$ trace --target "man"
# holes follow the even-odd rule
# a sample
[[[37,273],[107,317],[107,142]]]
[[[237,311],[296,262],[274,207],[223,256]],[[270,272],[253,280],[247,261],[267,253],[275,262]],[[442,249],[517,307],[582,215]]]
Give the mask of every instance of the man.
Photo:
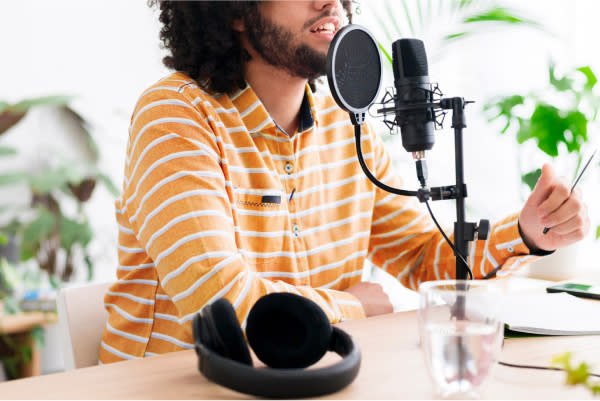
[[[351,20],[350,1],[214,2],[159,1],[163,26],[161,37],[170,54],[164,64],[178,71],[155,84],[142,94],[131,119],[122,199],[117,200],[117,217],[120,233],[118,279],[104,299],[110,315],[101,346],[100,361],[104,363],[179,350],[193,347],[190,319],[201,309],[221,296],[231,300],[243,329],[248,311],[260,296],[272,292],[295,292],[319,303],[332,322],[392,312],[389,300],[377,284],[360,282],[365,257],[399,279],[405,285],[415,289],[421,281],[451,277],[454,272],[454,255],[416,199],[391,195],[378,189],[364,176],[356,157],[352,126],[346,113],[338,108],[330,96],[314,94],[314,79],[324,74],[329,42],[344,23],[344,9]],[[569,187],[546,165],[537,186],[521,211],[493,225],[488,241],[477,241],[468,262],[477,279],[503,263],[502,272],[510,272],[527,261],[583,238],[590,225],[579,191],[569,194]],[[389,186],[402,186],[380,141],[370,128],[365,126],[362,146],[369,169]],[[544,236],[544,227],[553,228]]]

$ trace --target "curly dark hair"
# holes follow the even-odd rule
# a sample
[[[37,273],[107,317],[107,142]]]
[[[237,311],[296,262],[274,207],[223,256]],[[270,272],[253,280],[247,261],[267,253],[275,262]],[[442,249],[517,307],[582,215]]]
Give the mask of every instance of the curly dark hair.
[[[163,58],[163,62],[166,67],[183,72],[198,81],[206,81],[207,88],[212,91],[227,93],[245,86],[242,65],[250,57],[248,53],[242,50],[238,35],[231,27],[234,21],[253,12],[257,12],[258,1],[187,1],[147,0],[150,7],[159,5],[160,13],[159,19],[163,26],[160,32],[161,45],[171,53]],[[350,22],[352,22],[351,0],[342,0],[341,2]],[[314,80],[309,83],[314,90]]]

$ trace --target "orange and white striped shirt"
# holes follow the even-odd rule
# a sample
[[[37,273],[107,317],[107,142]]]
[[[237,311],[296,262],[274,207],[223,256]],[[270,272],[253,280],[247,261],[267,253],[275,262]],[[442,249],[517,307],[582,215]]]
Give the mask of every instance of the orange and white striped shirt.
[[[320,304],[332,322],[365,317],[360,301],[344,290],[360,281],[366,257],[410,288],[417,288],[421,281],[453,277],[454,255],[417,199],[392,195],[378,189],[365,177],[356,157],[353,128],[346,112],[338,108],[331,97],[314,94],[307,87],[300,127],[291,137],[280,131],[250,86],[231,94],[210,94],[183,73],[174,73],[146,90],[141,96],[131,120],[122,197],[116,203],[119,234],[117,281],[110,288],[104,300],[109,316],[100,351],[100,361],[104,363],[193,348],[191,320],[204,306],[223,296],[233,304],[243,329],[248,312],[259,297],[271,292],[296,292]],[[481,277],[502,262],[508,272],[533,257],[519,235],[516,214],[493,226],[489,240],[473,242],[469,263],[476,277]],[[392,170],[390,159],[376,134],[367,127],[363,132],[362,146],[367,167],[384,183],[400,188],[402,183]]]

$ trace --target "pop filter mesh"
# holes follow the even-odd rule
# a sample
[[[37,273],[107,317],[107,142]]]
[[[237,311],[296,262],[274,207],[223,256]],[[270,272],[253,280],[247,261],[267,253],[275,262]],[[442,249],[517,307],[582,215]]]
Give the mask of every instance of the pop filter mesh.
[[[381,77],[381,63],[376,42],[365,32],[359,29],[355,29],[347,33],[339,43],[334,62],[334,78],[337,84],[338,94],[349,106],[356,110],[363,110],[371,104],[377,95]]]

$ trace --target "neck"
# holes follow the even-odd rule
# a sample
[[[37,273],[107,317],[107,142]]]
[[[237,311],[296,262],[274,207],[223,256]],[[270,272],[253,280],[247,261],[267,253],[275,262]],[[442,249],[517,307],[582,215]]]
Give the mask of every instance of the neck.
[[[274,67],[259,59],[253,55],[253,59],[245,65],[245,78],[259,98],[270,115],[275,121],[287,134],[292,135],[294,134],[298,125],[301,106],[305,90],[305,86],[307,82],[306,78],[295,77],[280,68]]]

